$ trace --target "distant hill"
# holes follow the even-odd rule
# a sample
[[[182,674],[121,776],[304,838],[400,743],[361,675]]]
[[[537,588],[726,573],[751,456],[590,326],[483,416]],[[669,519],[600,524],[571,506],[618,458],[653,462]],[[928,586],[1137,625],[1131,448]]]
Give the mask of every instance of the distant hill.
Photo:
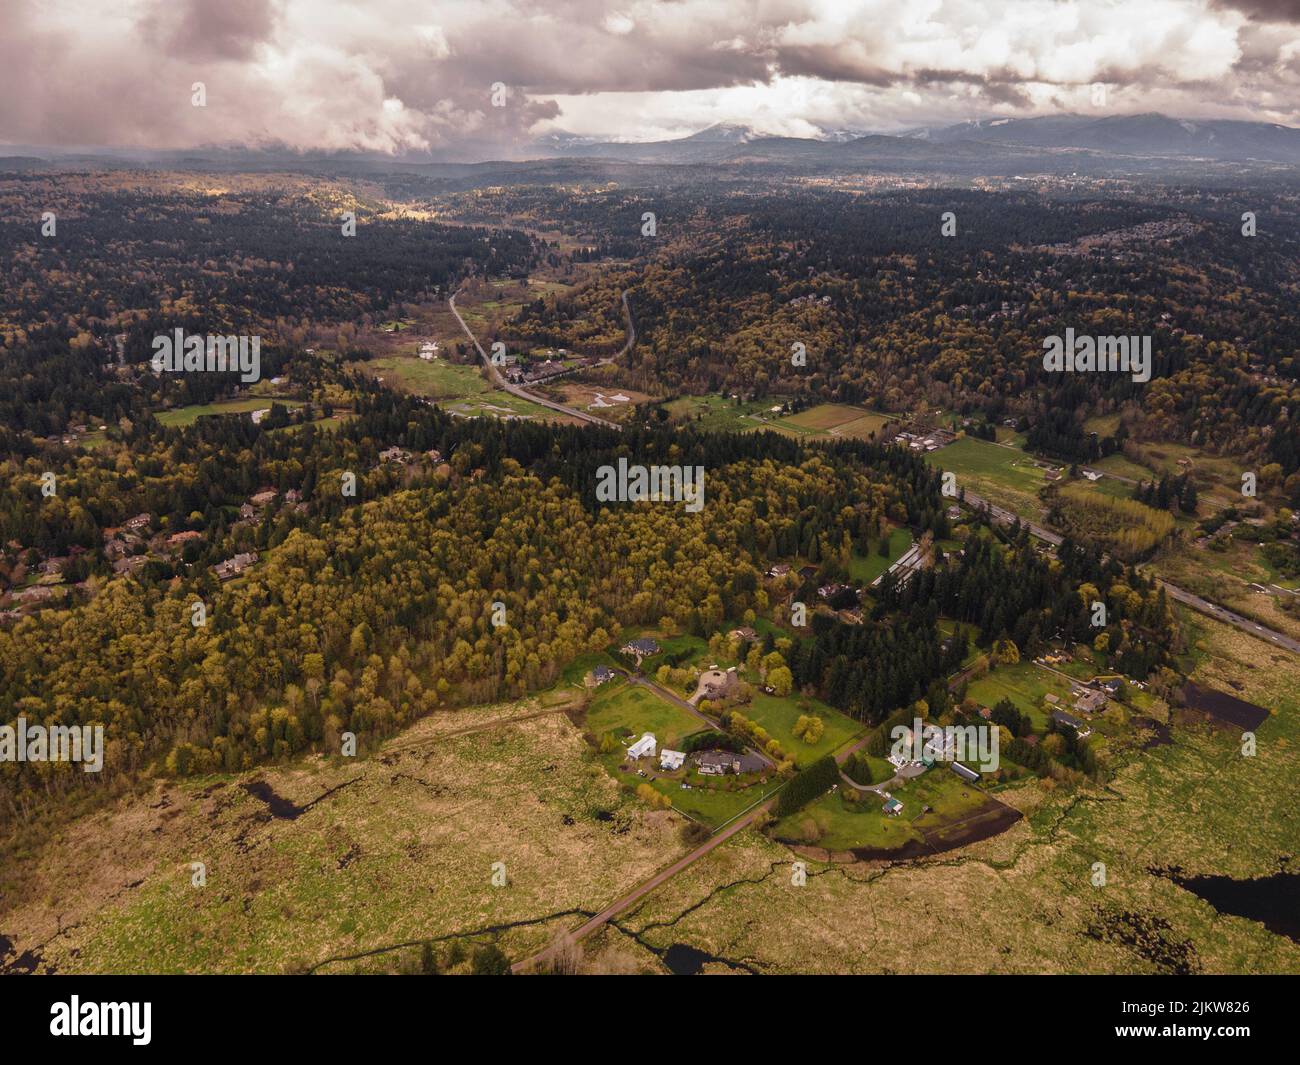
[[[1156,113],[1096,117],[1072,114],[1038,118],[985,120],[911,132],[910,137],[936,143],[975,142],[1053,149],[1073,148],[1140,156],[1198,157],[1228,160],[1300,163],[1300,129],[1272,123],[1222,120],[1180,120]]]
[[[1181,120],[1158,114],[1097,117],[1069,114],[1036,118],[979,120],[942,127],[919,127],[892,134],[863,134],[847,130],[830,130],[815,138],[766,137],[745,126],[716,125],[684,138],[636,143],[605,141],[556,133],[533,143],[539,154],[669,164],[700,163],[763,163],[779,165],[813,164],[833,166],[874,161],[889,164],[973,166],[1036,160],[1061,153],[1080,153],[1080,160],[1064,160],[1090,170],[1110,160],[1174,159],[1280,163],[1300,163],[1300,129],[1270,123],[1222,120]]]

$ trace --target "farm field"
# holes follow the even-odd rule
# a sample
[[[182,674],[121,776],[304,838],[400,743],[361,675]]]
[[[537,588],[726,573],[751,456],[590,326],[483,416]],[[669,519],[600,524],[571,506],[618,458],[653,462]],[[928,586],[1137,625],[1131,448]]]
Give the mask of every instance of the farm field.
[[[426,362],[415,356],[397,355],[374,359],[362,365],[388,384],[397,384],[414,393],[436,399],[462,398],[479,395],[493,391],[493,385],[484,378],[479,366],[453,364],[441,358]]]
[[[815,437],[825,436],[866,438],[879,432],[891,419],[887,416],[857,407],[837,404],[822,404],[800,412],[780,418],[770,423],[770,427],[792,435]]]
[[[718,431],[743,431],[763,426],[761,415],[771,407],[780,403],[779,397],[770,397],[766,399],[740,402],[715,394],[700,396],[682,396],[668,402],[664,406],[673,422],[690,421],[700,428]]]
[[[955,473],[958,490],[965,489],[1028,518],[1042,518],[1045,511],[1037,494],[1047,483],[1044,469],[1022,450],[964,436],[926,457],[938,469]]]

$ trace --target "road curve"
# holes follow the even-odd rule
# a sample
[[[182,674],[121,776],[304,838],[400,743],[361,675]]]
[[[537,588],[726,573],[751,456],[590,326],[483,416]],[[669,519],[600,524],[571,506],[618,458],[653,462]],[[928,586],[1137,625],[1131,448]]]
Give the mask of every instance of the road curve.
[[[1230,625],[1247,634],[1296,653],[1300,653],[1300,642],[1219,605],[1188,592],[1160,578],[1155,578],[1171,598],[1203,614]],[[970,492],[965,492],[965,501],[976,508],[985,507],[994,519],[1005,524],[1011,524],[1017,516],[1011,512],[991,504]],[[1021,520],[1021,524],[1034,536],[1056,546],[1061,545],[1063,537],[1040,526]]]
[[[497,386],[508,393],[522,399],[593,424],[615,429],[622,429],[618,424],[577,409],[563,405],[532,393],[507,381],[492,362],[480,343],[460,314],[455,305],[455,300],[458,292],[449,297],[449,307],[463,330],[475,347]]]

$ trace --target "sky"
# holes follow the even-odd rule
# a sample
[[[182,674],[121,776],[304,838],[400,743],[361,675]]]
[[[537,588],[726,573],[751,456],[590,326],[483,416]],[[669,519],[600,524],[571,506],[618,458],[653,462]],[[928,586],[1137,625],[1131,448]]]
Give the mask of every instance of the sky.
[[[526,157],[537,136],[559,132],[635,142],[688,135],[715,123],[746,125],[761,133],[807,137],[827,128],[884,132],[996,116],[1159,111],[1180,118],[1241,118],[1300,126],[1300,0],[441,0],[0,0],[0,144],[159,149],[216,146],[418,154],[449,158]]]

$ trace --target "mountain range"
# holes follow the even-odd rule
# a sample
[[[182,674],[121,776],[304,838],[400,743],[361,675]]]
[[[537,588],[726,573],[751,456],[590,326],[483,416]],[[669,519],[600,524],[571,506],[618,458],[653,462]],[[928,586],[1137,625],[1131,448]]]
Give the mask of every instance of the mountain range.
[[[1078,157],[1097,156],[1099,161],[1158,159],[1227,161],[1282,164],[1300,163],[1300,129],[1273,123],[1230,120],[1185,120],[1154,113],[1097,117],[1075,114],[1020,119],[991,118],[943,126],[918,127],[891,134],[839,129],[821,131],[817,137],[800,138],[763,135],[746,126],[716,125],[684,138],[647,142],[608,141],[558,132],[535,140],[533,149],[544,156],[593,157],[652,163],[779,163],[831,165],[868,162],[925,164],[1030,161],[1061,152]]]

